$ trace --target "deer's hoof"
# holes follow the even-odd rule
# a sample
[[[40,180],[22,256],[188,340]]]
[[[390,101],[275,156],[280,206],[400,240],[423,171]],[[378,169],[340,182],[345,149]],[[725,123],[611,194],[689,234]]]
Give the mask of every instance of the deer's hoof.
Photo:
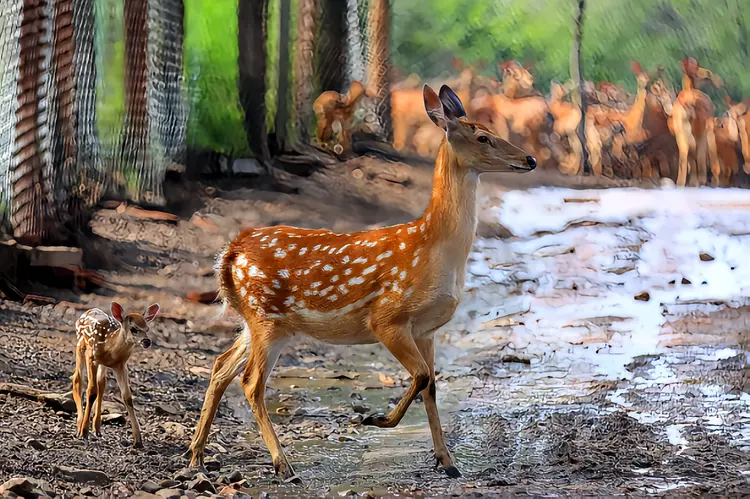
[[[457,479],[462,477],[462,475],[458,469],[454,466],[449,466],[444,468],[444,470],[447,476],[451,478]]]
[[[144,446],[142,440],[135,440],[133,444],[133,448],[138,449],[142,449]]]
[[[285,483],[302,483],[300,478],[296,474],[291,466],[285,459],[273,462],[276,475],[283,479]]]
[[[363,425],[381,427],[386,427],[387,423],[387,418],[385,414],[381,413],[377,413],[367,416],[362,422]]]

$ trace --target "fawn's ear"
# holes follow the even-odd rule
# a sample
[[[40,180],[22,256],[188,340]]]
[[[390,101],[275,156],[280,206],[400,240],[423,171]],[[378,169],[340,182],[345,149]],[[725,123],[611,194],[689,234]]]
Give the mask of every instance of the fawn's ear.
[[[643,73],[643,70],[641,64],[637,61],[633,60],[631,63],[631,69],[634,73],[639,74]]]
[[[447,132],[447,124],[442,102],[441,100],[431,87],[425,84],[423,88],[423,95],[426,112],[434,124],[443,130]]]
[[[115,302],[111,302],[111,311],[112,315],[118,322],[122,322],[123,320],[123,308],[119,303]]]
[[[153,303],[155,304],[150,305],[144,315],[144,320],[148,323],[152,322],[158,313],[160,309],[160,307],[158,303]]]
[[[442,104],[445,118],[449,121],[466,116],[466,114],[463,105],[458,97],[451,88],[446,85],[442,85],[440,89],[439,99]]]

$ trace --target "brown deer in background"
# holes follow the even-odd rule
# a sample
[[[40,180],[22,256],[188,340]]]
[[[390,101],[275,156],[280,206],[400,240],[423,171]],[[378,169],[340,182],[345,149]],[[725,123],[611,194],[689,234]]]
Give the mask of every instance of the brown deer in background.
[[[284,346],[298,333],[335,344],[383,344],[408,371],[413,382],[391,413],[370,415],[362,423],[386,428],[396,427],[415,398],[421,393],[433,439],[436,459],[450,477],[460,477],[445,443],[436,405],[434,342],[436,331],[451,319],[462,297],[467,259],[473,243],[477,220],[477,191],[479,174],[487,172],[528,172],[536,167],[534,158],[488,131],[484,126],[468,121],[461,101],[448,86],[441,87],[439,97],[428,85],[423,88],[423,104],[429,118],[445,135],[435,164],[432,199],[423,216],[413,222],[369,231],[346,234],[284,226],[250,229],[239,234],[218,258],[218,276],[221,293],[227,304],[242,316],[246,327],[231,348],[215,361],[198,425],[189,449],[192,466],[201,464],[209,431],[220,400],[230,382],[241,372],[241,382],[277,472],[286,478],[294,475],[271,423],[264,400],[265,384]]]
[[[715,107],[708,96],[697,88],[704,82],[711,82],[717,87],[721,87],[721,81],[709,71],[701,67],[693,57],[685,57],[681,63],[683,73],[682,88],[674,104],[672,117],[673,129],[679,152],[679,167],[676,184],[680,186],[685,186],[689,176],[691,186],[705,185],[707,181],[707,162],[708,144],[707,140],[708,122],[713,118]]]

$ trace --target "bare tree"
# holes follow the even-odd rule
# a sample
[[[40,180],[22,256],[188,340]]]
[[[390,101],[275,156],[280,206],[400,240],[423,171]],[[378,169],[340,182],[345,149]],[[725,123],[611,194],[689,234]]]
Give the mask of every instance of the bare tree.
[[[37,244],[43,241],[48,235],[52,206],[49,165],[45,164],[45,157],[47,150],[40,124],[46,122],[46,91],[43,81],[45,73],[45,60],[50,50],[50,23],[45,11],[47,6],[46,0],[24,0],[22,10],[22,21],[20,31],[20,43],[17,93],[18,105],[16,116],[13,176],[11,199],[11,221],[14,237],[19,241],[30,244]]]
[[[284,150],[286,147],[287,135],[287,125],[289,121],[289,94],[290,72],[290,32],[291,0],[280,0],[279,27],[279,50],[278,73],[277,102],[277,107],[275,125],[276,146],[277,150]]]
[[[585,95],[583,87],[583,67],[581,50],[582,46],[583,27],[583,23],[585,8],[585,0],[578,0],[575,21],[575,35],[571,53],[571,73],[577,89],[573,94],[574,103],[578,105],[581,111],[581,119],[577,128],[577,134],[582,147],[582,154],[581,156],[582,166],[581,170],[587,174],[593,172],[590,164],[585,133],[586,105]]]
[[[378,101],[377,114],[382,127],[383,138],[389,141],[392,140],[392,127],[390,97],[390,9],[389,0],[371,0],[367,20],[368,52],[367,85],[376,92]]]
[[[309,129],[312,118],[312,109],[314,86],[314,65],[317,23],[317,16],[318,0],[299,0],[299,7],[297,33],[294,64],[294,90],[296,141],[305,141],[310,138]]]
[[[240,0],[238,9],[239,29],[238,35],[239,53],[239,90],[240,100],[245,116],[244,122],[250,148],[256,156],[265,160],[269,157],[267,140],[265,95],[266,91],[266,17],[268,4],[267,0]]]

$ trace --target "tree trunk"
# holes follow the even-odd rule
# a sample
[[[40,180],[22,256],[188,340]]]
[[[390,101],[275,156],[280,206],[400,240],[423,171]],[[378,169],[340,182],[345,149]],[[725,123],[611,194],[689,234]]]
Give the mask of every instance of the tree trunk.
[[[186,107],[182,94],[183,69],[184,0],[159,0],[150,2],[149,25],[157,28],[149,31],[149,60],[150,64],[149,93],[153,98],[149,100],[150,116],[154,117],[150,126],[152,132],[151,142],[157,137],[163,156],[160,161],[185,164],[186,118]]]
[[[54,111],[50,117],[50,134],[56,205],[60,209],[59,214],[65,211],[68,216],[79,217],[77,211],[81,208],[78,198],[78,190],[73,187],[78,183],[77,172],[75,93],[75,83],[73,63],[73,56],[75,49],[73,29],[73,0],[55,0],[54,5],[54,29],[51,71],[54,83],[51,95],[51,106]]]
[[[250,148],[255,156],[264,160],[269,159],[269,154],[267,141],[265,96],[266,90],[265,78],[266,74],[266,17],[268,4],[268,0],[240,0],[238,9],[239,79],[239,92],[240,100],[245,116],[244,122]]]
[[[295,50],[294,75],[295,97],[294,101],[295,109],[296,141],[308,142],[310,138],[309,129],[312,117],[314,61],[317,27],[317,14],[318,0],[299,0],[299,8],[296,45]]]
[[[347,0],[322,0],[321,18],[318,43],[317,44],[317,58],[318,92],[323,92],[329,90],[343,92],[346,78],[345,74],[346,62],[347,32],[346,28],[347,12]]]
[[[14,237],[21,242],[29,244],[39,244],[47,237],[53,204],[49,179],[49,165],[45,164],[46,149],[43,140],[44,131],[40,125],[45,123],[46,98],[44,81],[46,77],[45,65],[46,57],[49,52],[49,20],[45,12],[46,0],[23,0],[22,21],[20,31],[20,44],[17,95],[19,105],[16,112],[14,159],[15,164],[11,171],[12,185],[11,223]]]
[[[390,96],[390,13],[389,0],[371,0],[367,19],[368,43],[368,54],[367,85],[377,93],[377,112],[383,138],[388,141],[392,141],[392,126]]]
[[[120,168],[137,172],[137,192],[128,193],[138,200],[142,191],[153,185],[151,167],[148,157],[148,101],[147,97],[148,79],[148,0],[125,0],[124,5],[125,33],[125,109],[124,138],[121,145],[122,149]]]
[[[282,151],[286,149],[287,135],[287,127],[289,123],[289,97],[290,69],[290,32],[291,0],[280,0],[279,27],[279,50],[278,73],[277,102],[277,109],[275,121],[276,151]]]
[[[590,174],[592,170],[589,160],[585,131],[586,109],[587,107],[583,85],[584,81],[583,74],[583,67],[581,51],[582,47],[583,25],[583,20],[585,9],[585,0],[578,0],[577,11],[575,21],[575,36],[571,56],[571,71],[573,79],[576,85],[576,90],[573,94],[574,103],[578,105],[581,111],[581,119],[577,128],[577,134],[581,144],[582,149],[581,162],[581,169],[585,174]]]
[[[91,205],[97,202],[103,193],[105,182],[105,173],[101,167],[101,153],[96,124],[96,85],[97,75],[95,45],[95,27],[94,0],[73,0],[73,30],[74,42],[73,65],[75,73],[75,107],[77,116],[75,132],[77,169],[80,174],[80,184],[85,190],[79,192],[86,204]]]

